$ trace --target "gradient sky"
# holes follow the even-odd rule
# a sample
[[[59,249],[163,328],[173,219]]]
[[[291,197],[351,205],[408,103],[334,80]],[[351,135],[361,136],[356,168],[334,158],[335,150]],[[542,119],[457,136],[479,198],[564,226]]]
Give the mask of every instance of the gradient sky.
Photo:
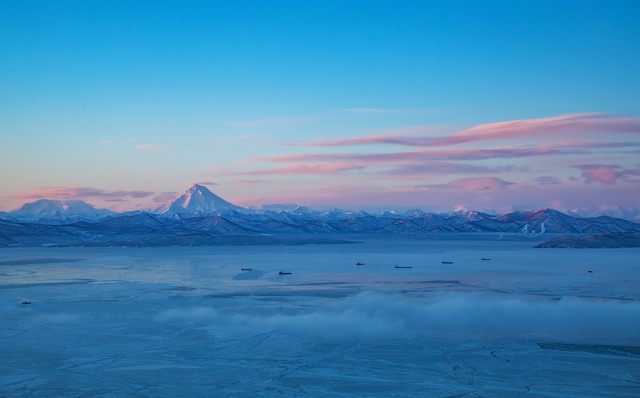
[[[282,203],[355,209],[421,208],[428,211],[446,211],[461,205],[480,210],[556,208],[640,215],[640,1],[158,1],[37,1],[7,0],[0,3],[0,210],[7,211],[39,198],[84,200],[99,207],[121,210],[153,207],[199,181],[227,200],[245,206]]]

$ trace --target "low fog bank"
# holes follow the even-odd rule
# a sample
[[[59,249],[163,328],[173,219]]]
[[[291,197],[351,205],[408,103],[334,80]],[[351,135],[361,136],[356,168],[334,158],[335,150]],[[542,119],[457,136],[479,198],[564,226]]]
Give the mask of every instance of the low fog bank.
[[[266,327],[310,338],[332,340],[349,339],[410,338],[421,337],[439,339],[513,339],[565,341],[585,343],[616,344],[637,344],[640,339],[640,303],[614,300],[599,300],[572,298],[555,300],[531,300],[511,298],[500,298],[468,293],[450,293],[429,297],[410,297],[399,294],[386,294],[375,292],[365,292],[339,300],[332,308],[299,313],[294,315],[284,314],[265,317],[236,317],[236,319],[261,328]]]
[[[218,312],[214,308],[204,307],[192,307],[194,308],[180,309],[175,308],[173,309],[169,309],[159,314],[154,319],[159,322],[202,322],[210,320],[218,316]]]

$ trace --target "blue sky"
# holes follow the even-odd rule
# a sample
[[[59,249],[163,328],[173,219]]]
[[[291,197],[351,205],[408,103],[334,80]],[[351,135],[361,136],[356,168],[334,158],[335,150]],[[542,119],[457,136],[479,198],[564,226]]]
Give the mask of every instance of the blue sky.
[[[223,198],[245,206],[278,203],[355,208],[419,208],[442,211],[459,205],[482,209],[557,207],[564,209],[638,211],[640,170],[640,3],[616,1],[377,1],[236,1],[232,2],[92,1],[5,1],[0,4],[0,132],[3,144],[0,148],[0,209],[9,210],[36,198],[83,199],[95,205],[119,210],[152,207],[194,182],[205,182]],[[471,134],[476,138],[452,139]]]

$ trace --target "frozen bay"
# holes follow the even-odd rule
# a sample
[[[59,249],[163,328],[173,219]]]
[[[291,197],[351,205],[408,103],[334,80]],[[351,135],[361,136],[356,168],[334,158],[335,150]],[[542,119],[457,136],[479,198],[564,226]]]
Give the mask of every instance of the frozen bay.
[[[640,396],[640,249],[561,250],[533,249],[533,241],[471,240],[376,240],[356,244],[285,246],[141,248],[7,248],[0,250],[0,395],[14,397],[165,396],[425,396],[495,397]]]

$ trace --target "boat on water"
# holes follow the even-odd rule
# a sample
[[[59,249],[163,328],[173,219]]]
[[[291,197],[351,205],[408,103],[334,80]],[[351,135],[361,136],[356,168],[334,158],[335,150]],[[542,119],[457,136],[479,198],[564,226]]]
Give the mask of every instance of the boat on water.
[[[280,271],[279,274],[280,275],[291,275],[291,272]]]
[[[453,261],[444,261],[443,259],[442,264],[453,264]]]
[[[254,269],[250,268],[241,268],[241,271],[251,271]]]
[[[405,266],[395,265],[394,268],[412,268],[412,266]]]
[[[480,258],[482,259],[480,260],[487,261],[491,260],[491,258],[487,258],[483,257],[484,258]]]
[[[361,266],[365,265],[365,263],[357,262],[356,264],[357,266]]]

